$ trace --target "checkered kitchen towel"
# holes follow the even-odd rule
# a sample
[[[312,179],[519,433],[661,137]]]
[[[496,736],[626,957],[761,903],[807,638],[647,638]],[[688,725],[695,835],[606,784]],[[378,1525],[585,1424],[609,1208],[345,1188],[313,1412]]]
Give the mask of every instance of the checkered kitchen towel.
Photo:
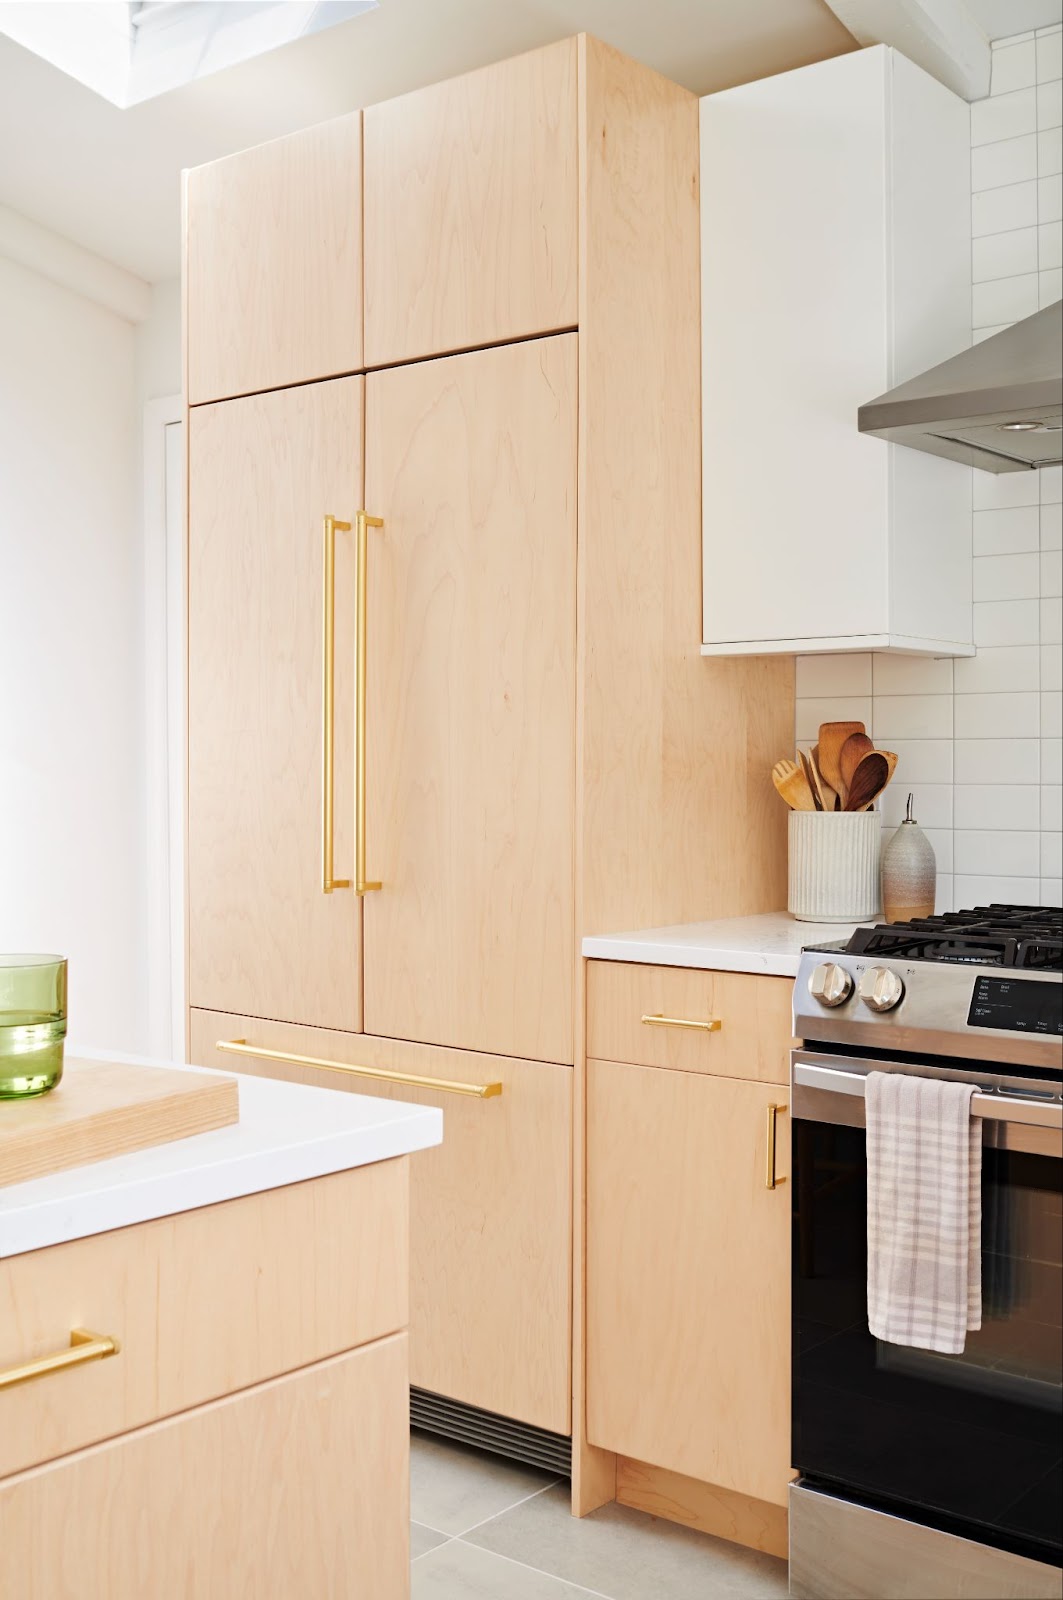
[[[866,1112],[868,1187],[868,1320],[871,1333],[881,1341],[951,1354],[963,1353],[966,1332],[981,1327],[981,1119],[971,1115],[972,1085],[910,1074],[871,1072],[866,1077]]]

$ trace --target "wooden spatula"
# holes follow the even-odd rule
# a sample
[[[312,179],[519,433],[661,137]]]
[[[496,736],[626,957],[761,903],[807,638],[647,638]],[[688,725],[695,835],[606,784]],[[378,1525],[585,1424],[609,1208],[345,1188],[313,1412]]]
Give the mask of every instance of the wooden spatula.
[[[800,811],[811,811],[815,809],[815,803],[811,788],[801,767],[794,761],[783,759],[776,763],[772,770],[772,778],[777,791],[791,808]]]
[[[819,731],[817,765],[823,778],[839,794],[843,793],[845,787],[839,760],[842,747],[854,733],[867,734],[863,722],[829,722],[821,725]]]
[[[894,753],[874,750],[865,755],[854,772],[845,809],[850,812],[868,809],[887,786],[895,769],[897,758]]]
[[[827,782],[821,765],[819,745],[817,744],[810,753],[809,759],[814,778],[815,791],[822,810],[833,811],[840,809],[840,802],[836,790]]]
[[[863,757],[875,749],[872,741],[865,733],[854,733],[847,739],[840,752],[839,761],[840,772],[846,795],[856,769]]]

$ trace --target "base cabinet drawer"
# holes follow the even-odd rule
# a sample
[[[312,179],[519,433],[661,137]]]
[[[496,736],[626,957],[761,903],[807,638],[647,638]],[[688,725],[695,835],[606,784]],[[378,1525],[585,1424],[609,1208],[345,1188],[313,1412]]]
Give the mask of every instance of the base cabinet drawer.
[[[789,1081],[789,1052],[792,1028],[792,981],[785,977],[591,960],[587,969],[587,1052],[595,1058],[782,1084]]]
[[[566,1435],[571,1428],[571,1067],[192,1010],[189,1052],[194,1063],[438,1106],[444,1113],[443,1144],[416,1154],[410,1166],[410,1308],[411,1382],[422,1388]],[[218,1044],[241,1039],[268,1051],[334,1063],[335,1071],[272,1058],[227,1054]],[[410,1086],[388,1080],[395,1072],[442,1082],[450,1087]],[[482,1099],[459,1089],[498,1084],[502,1091]],[[344,1068],[367,1068],[383,1077],[355,1076]]]
[[[597,1446],[763,1502],[785,1505],[789,1478],[790,1300],[790,1198],[788,1185],[768,1188],[770,1135],[777,1128],[776,1183],[789,1174],[786,1095],[771,1085],[591,1060],[588,1064],[587,1163],[587,1437]]]
[[[404,1157],[0,1260],[0,1376],[69,1347],[71,1331],[83,1328],[118,1341],[118,1353],[0,1388],[0,1478],[395,1332],[408,1322],[407,1252],[408,1162]]]
[[[400,1334],[26,1473],[0,1481],[0,1592],[14,1600],[252,1600],[401,1600],[409,1594],[407,1336]]]

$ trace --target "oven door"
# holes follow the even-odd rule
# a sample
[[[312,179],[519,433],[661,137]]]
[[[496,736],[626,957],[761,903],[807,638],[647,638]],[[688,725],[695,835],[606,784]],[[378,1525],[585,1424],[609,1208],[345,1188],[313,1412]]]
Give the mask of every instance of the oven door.
[[[983,1327],[968,1335],[963,1355],[945,1356],[879,1342],[867,1326],[865,1075],[869,1069],[923,1071],[928,1075],[962,1077],[963,1073],[800,1052],[792,1058],[792,1096],[795,1229],[793,1256],[793,1463],[805,1481],[1042,1561],[1060,1561],[1063,1492],[1063,1335],[1060,1324],[1063,1307],[1063,1113],[1056,1089],[1033,1083],[1026,1094],[995,1092],[975,1095],[971,1109],[983,1121]]]

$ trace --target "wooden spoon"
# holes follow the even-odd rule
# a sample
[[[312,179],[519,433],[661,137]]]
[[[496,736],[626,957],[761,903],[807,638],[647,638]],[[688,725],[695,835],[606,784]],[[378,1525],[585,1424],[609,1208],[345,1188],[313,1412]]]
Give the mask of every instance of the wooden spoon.
[[[794,761],[783,759],[776,763],[772,770],[772,778],[777,791],[793,810],[804,811],[814,811],[815,803],[811,788],[801,767]]]
[[[847,739],[840,752],[839,761],[841,776],[847,794],[855,771],[863,757],[875,749],[872,741],[865,733],[854,733]]]
[[[839,762],[842,747],[852,735],[857,733],[866,734],[865,725],[861,722],[831,722],[820,725],[819,734],[817,764],[823,778],[837,793],[843,793],[845,786]]]
[[[812,753],[808,759],[812,764],[812,770],[816,777],[816,791],[820,797],[824,811],[842,811],[842,804],[837,796],[837,790],[827,781],[820,758],[820,746],[813,744]]]
[[[812,795],[815,809],[821,812],[824,808],[821,801],[818,786],[819,780],[809,756],[804,751],[798,751],[798,757],[805,777]]]
[[[891,753],[874,750],[865,755],[854,772],[846,806],[847,811],[858,811],[868,809],[886,787],[889,782],[896,764],[896,756]],[[892,754],[892,765],[889,758]]]

